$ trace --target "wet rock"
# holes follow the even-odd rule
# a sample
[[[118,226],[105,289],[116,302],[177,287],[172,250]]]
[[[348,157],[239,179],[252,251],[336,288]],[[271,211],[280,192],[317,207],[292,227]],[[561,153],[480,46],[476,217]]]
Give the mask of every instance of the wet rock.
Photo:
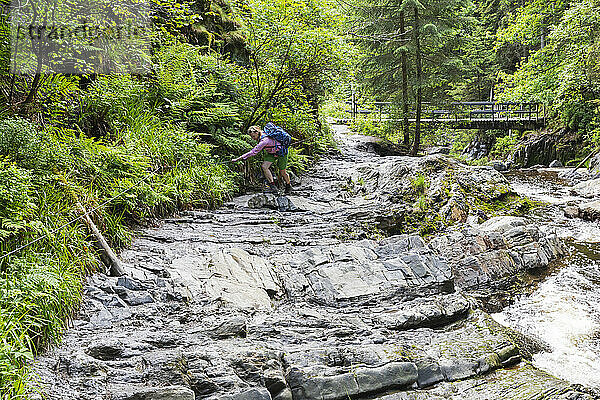
[[[352,372],[329,376],[312,376],[294,368],[287,377],[295,400],[308,400],[327,399],[331,400],[342,399],[357,395],[382,392],[388,389],[409,386],[417,381],[418,374],[416,365],[412,363],[393,362],[379,367],[369,368],[359,367]]]
[[[566,382],[555,378],[544,372],[536,370],[531,364],[509,369],[499,369],[484,377],[447,383],[441,383],[426,391],[414,390],[389,395],[378,398],[378,400],[439,400],[454,399],[458,400],[519,399],[553,399],[562,400],[571,399],[590,400],[595,397],[577,391]]]
[[[588,198],[600,197],[600,179],[594,179],[590,180],[586,180],[574,186],[571,190],[572,194],[573,194]]]
[[[270,393],[266,389],[262,388],[258,389],[254,388],[235,395],[229,395],[220,397],[220,400],[272,400]]]
[[[147,388],[141,389],[124,398],[124,400],[195,400],[195,394],[191,389],[181,386],[171,386],[167,387],[163,387]]]
[[[477,374],[484,374],[494,369],[500,368],[502,366],[502,362],[499,357],[496,353],[490,353],[485,356],[478,359],[477,362]]]
[[[582,204],[579,205],[579,216],[584,219],[591,221],[595,221],[600,219],[600,200]]]
[[[508,168],[506,164],[500,161],[494,160],[495,161],[491,161],[490,164],[496,171],[503,172],[508,170]]]
[[[293,395],[294,400],[333,400],[344,399],[359,394],[359,390],[358,385],[352,373],[348,373],[330,376],[311,376],[296,368],[292,368],[289,373],[287,379]]]
[[[123,355],[125,347],[120,341],[116,340],[112,340],[106,339],[89,345],[86,350],[86,353],[92,357],[105,361],[117,359]]]
[[[568,206],[564,208],[563,211],[566,217],[571,218],[575,218],[579,217],[580,210],[578,206]]]
[[[246,319],[242,317],[235,317],[221,323],[220,325],[210,330],[209,332],[213,337],[220,338],[234,337],[237,336],[242,337],[246,337],[247,330]]]
[[[372,393],[376,393],[384,391],[388,389],[405,387],[410,385],[417,381],[417,368],[415,364],[411,363],[405,363],[393,362],[382,366],[374,368],[357,368],[355,371],[355,378],[358,385],[358,390],[360,394]]]
[[[439,365],[431,361],[423,361],[418,363],[418,374],[417,383],[420,388],[424,388],[429,387],[438,383],[444,380],[445,378]]]
[[[549,165],[550,168],[562,168],[563,166],[563,164],[558,160],[553,160]]]
[[[509,345],[504,347],[497,350],[496,353],[498,355],[500,362],[504,362],[514,357],[519,355],[519,348],[513,345]]]
[[[138,291],[145,290],[149,289],[149,287],[139,280],[131,277],[123,276],[118,278],[117,282],[117,286],[125,287],[126,288],[130,290]]]
[[[465,360],[457,360],[447,365],[443,365],[440,367],[442,373],[447,381],[452,382],[465,379],[470,378],[476,375],[477,373],[478,364]]]

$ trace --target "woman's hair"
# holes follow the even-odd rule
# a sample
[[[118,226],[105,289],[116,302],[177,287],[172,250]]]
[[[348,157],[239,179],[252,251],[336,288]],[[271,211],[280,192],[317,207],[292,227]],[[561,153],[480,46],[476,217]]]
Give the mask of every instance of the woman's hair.
[[[260,126],[251,126],[250,128],[249,126],[248,133],[257,132],[259,133],[263,131],[262,130]]]

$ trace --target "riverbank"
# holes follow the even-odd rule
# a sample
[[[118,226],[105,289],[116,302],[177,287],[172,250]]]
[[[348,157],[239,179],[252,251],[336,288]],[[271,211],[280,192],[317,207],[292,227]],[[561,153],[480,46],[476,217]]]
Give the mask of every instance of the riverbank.
[[[314,167],[290,197],[294,211],[273,211],[275,198],[263,195],[238,197],[217,211],[192,211],[164,221],[161,226],[141,232],[130,248],[121,253],[128,275],[118,279],[95,274],[86,284],[84,305],[61,345],[36,360],[33,365],[39,380],[32,385],[33,397],[48,399],[295,399],[433,399],[592,398],[563,381],[533,367],[528,360],[545,346],[495,322],[478,304],[477,294],[506,290],[519,274],[544,268],[567,253],[555,234],[541,231],[537,225],[519,215],[494,215],[508,209],[520,213],[527,202],[514,195],[507,180],[493,169],[468,167],[442,155],[413,158],[368,153],[368,137],[342,135],[342,127],[337,127],[340,148]],[[436,213],[440,222],[454,226],[425,239],[402,230],[414,227],[409,222]]]

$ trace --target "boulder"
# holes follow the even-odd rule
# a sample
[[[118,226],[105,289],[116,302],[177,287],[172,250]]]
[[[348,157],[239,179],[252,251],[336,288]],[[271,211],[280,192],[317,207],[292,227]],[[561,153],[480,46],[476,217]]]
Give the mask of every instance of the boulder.
[[[293,367],[288,376],[288,381],[292,390],[294,400],[340,400],[355,396],[383,392],[388,389],[405,387],[417,382],[418,374],[417,366],[413,363],[405,362],[392,362],[375,368],[360,367],[350,372],[329,376],[313,376]]]
[[[594,179],[590,180],[586,180],[576,185],[571,189],[571,193],[577,195],[588,198],[600,197],[600,179]]]
[[[562,168],[563,166],[563,164],[558,160],[553,160],[549,165],[550,168]]]
[[[496,171],[503,172],[508,170],[508,168],[506,164],[500,161],[494,160],[490,162],[490,164]]]
[[[209,331],[210,335],[216,338],[223,338],[239,336],[240,337],[246,337],[247,329],[247,323],[245,317],[237,316],[222,322],[217,326]]]
[[[600,220],[600,200],[599,200],[579,205],[579,213],[580,217],[586,220],[593,221]]]

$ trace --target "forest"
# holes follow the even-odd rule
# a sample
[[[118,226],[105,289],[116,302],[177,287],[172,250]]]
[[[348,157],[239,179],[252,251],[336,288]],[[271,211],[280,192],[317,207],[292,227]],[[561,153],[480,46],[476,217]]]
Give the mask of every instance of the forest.
[[[380,101],[389,104],[386,121],[360,116],[351,125],[357,132],[382,137],[418,157],[428,145],[451,145],[457,157],[473,139],[491,142],[488,155],[467,161],[476,165],[507,157],[528,138],[551,134],[565,151],[558,156],[567,166],[577,164],[600,144],[600,0],[210,0],[36,1],[25,3],[1,0],[0,35],[0,391],[2,400],[28,398],[29,364],[34,357],[58,342],[80,306],[85,276],[104,268],[80,215],[82,209],[90,211],[93,220],[115,250],[128,247],[136,229],[183,210],[216,208],[254,184],[259,186],[258,162],[234,163],[230,161],[255,145],[246,133],[249,127],[273,121],[290,133],[295,144],[290,149],[290,170],[299,176],[335,146],[329,121],[348,117],[348,101],[353,95],[366,107]],[[433,129],[420,123],[426,103],[442,109],[455,102],[525,102],[542,104],[547,115],[546,125],[534,131],[524,130],[457,131],[442,125]]]

